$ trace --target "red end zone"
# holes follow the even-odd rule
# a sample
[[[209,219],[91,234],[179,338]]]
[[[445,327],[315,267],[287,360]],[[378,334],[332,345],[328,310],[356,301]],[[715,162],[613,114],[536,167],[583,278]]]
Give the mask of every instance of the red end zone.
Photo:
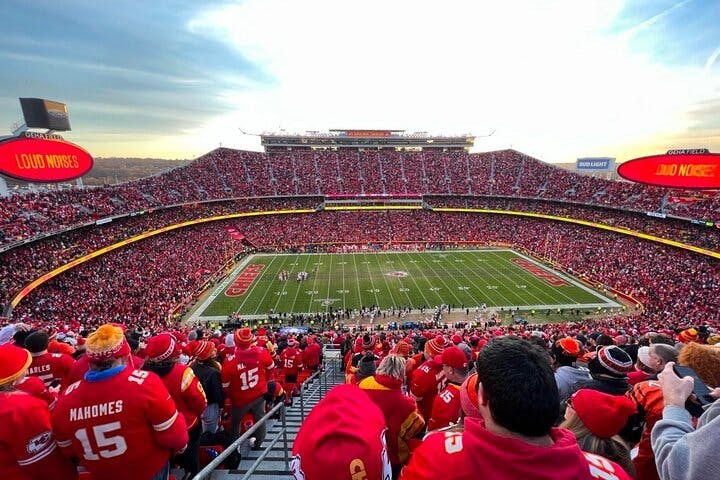
[[[570,285],[565,280],[549,272],[530,261],[522,258],[513,258],[511,261],[534,276],[543,280],[551,286],[565,286]]]
[[[225,291],[225,295],[229,297],[235,297],[240,296],[246,293],[251,285],[265,266],[264,264],[251,264],[244,269],[243,271]]]

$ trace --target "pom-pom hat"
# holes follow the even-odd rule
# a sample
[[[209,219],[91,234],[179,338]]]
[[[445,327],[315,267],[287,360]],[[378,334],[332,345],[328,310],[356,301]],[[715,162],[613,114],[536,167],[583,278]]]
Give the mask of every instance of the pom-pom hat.
[[[441,335],[437,335],[437,336],[427,341],[424,348],[425,351],[431,358],[436,356],[442,354],[446,344],[445,338]]]
[[[248,327],[237,329],[234,335],[234,343],[236,347],[242,349],[246,349],[252,346],[257,340],[255,336]]]
[[[22,376],[30,366],[32,359],[30,352],[24,349],[11,344],[0,345],[0,385],[4,385],[13,382]]]
[[[213,342],[203,340],[196,343],[193,347],[191,351],[191,355],[200,361],[208,360],[208,359],[212,358],[215,353],[216,355],[216,348]]]
[[[295,480],[324,480],[328,479],[347,480],[357,479],[372,480],[383,480],[392,478],[385,437],[386,425],[383,413],[361,389],[354,385],[337,385],[315,406],[302,424],[294,443],[292,453],[291,472]]]
[[[611,395],[591,389],[579,389],[570,399],[569,405],[576,413],[584,425],[596,436],[603,439],[608,439],[618,434],[627,423],[630,416],[637,413],[637,409],[633,401],[623,395]]]
[[[96,331],[89,335],[85,344],[87,358],[92,363],[98,363],[113,359],[128,357],[131,353],[131,349],[121,327],[110,324],[106,324],[99,327]]]
[[[598,348],[596,358],[594,360],[605,370],[612,375],[619,376],[624,376],[632,370],[633,366],[632,358],[623,350],[616,346],[604,346]]]

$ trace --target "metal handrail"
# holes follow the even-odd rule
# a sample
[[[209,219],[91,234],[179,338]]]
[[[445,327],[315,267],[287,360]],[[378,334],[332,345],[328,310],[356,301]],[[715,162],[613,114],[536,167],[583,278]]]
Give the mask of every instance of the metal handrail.
[[[279,410],[282,412],[281,417],[283,424],[283,432],[286,427],[285,422],[285,405],[281,402],[269,411],[250,428],[245,432],[222,452],[198,473],[194,476],[192,480],[201,480],[209,477],[218,466],[237,450],[240,445],[251,437],[260,426],[268,420]],[[284,448],[287,450],[287,443]],[[275,436],[279,437],[279,434]]]

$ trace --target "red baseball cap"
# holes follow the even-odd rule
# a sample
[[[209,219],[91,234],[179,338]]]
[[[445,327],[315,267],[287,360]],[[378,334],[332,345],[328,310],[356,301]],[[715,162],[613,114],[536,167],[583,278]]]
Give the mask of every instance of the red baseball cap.
[[[442,353],[442,363],[456,369],[462,369],[468,367],[468,359],[464,352],[459,348],[455,346],[452,346],[445,349]]]
[[[385,438],[386,424],[383,413],[357,385],[346,384],[334,387],[313,409],[301,426],[293,445],[291,471],[295,480],[351,480],[359,478],[367,480],[384,480],[392,477]]]

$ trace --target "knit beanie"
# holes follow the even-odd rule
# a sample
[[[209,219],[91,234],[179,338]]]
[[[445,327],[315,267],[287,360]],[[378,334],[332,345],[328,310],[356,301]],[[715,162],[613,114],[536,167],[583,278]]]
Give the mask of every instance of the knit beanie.
[[[242,349],[246,349],[256,342],[256,338],[253,334],[250,328],[245,327],[237,330],[234,335],[234,343],[236,347]]]
[[[698,331],[694,328],[690,328],[681,332],[678,336],[679,342],[685,343],[696,342],[698,339]]]
[[[460,390],[460,399],[462,409],[466,417],[482,418],[478,407],[479,403],[477,387],[477,372],[469,375],[463,383]]]
[[[89,335],[86,344],[86,353],[88,360],[92,363],[100,363],[108,360],[125,357],[131,355],[131,350],[123,331],[121,327],[111,324],[106,324],[99,327],[96,331]]]
[[[145,349],[148,359],[153,362],[159,362],[178,357],[181,352],[181,347],[174,337],[168,333],[163,333],[161,334],[150,338]]]
[[[445,338],[441,335],[437,335],[437,336],[427,341],[425,344],[424,350],[426,354],[430,355],[431,359],[438,355],[441,355],[445,347],[446,343]]]
[[[293,444],[291,470],[294,479],[299,480],[351,479],[378,480],[390,479],[392,475],[385,441],[386,425],[384,415],[377,405],[361,389],[354,385],[340,385],[335,387],[315,406],[302,424]]]
[[[630,416],[637,413],[637,409],[633,401],[624,396],[612,395],[589,389],[579,389],[570,399],[570,405],[575,411],[584,425],[596,436],[603,439],[608,439],[618,434],[627,423]]]
[[[32,358],[30,352],[24,349],[11,344],[0,345],[0,386],[14,381],[22,376],[29,367],[32,362]]]
[[[587,365],[592,374],[606,374],[617,377],[624,377],[633,369],[633,362],[629,355],[623,350],[616,346],[603,346],[598,348],[596,357],[591,360]]]
[[[191,350],[191,355],[200,361],[205,361],[212,357],[216,352],[216,347],[212,342],[203,340],[196,343]]]

